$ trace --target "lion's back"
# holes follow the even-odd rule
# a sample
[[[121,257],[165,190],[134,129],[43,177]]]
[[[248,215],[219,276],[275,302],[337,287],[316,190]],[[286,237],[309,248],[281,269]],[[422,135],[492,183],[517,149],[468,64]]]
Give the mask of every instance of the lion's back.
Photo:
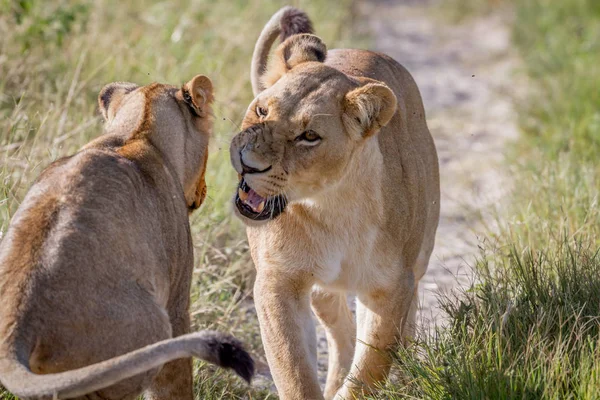
[[[46,332],[39,338],[35,355],[30,359],[31,367],[52,365],[52,369],[38,372],[57,372],[109,358],[140,347],[134,336],[121,338],[120,346],[115,346],[113,337],[106,333],[118,331],[125,321],[150,321],[160,327],[162,322],[152,316],[132,315],[142,302],[148,310],[158,309],[156,315],[161,316],[155,297],[150,296],[154,289],[168,294],[168,288],[149,288],[141,278],[151,270],[154,275],[160,274],[160,266],[168,265],[168,259],[160,238],[160,226],[156,223],[160,205],[156,203],[139,171],[130,162],[109,152],[90,150],[56,161],[44,171],[29,190],[13,219],[6,235],[0,244],[0,290],[3,300],[0,309],[0,337],[8,337],[8,328],[20,332]],[[95,335],[85,334],[94,322],[89,315],[102,316],[102,324],[94,327]],[[72,354],[71,348],[84,349],[97,348],[92,354],[82,351]],[[168,271],[164,269],[164,277],[156,282],[169,282]],[[168,337],[169,332],[165,331],[156,340]]]
[[[137,264],[166,263],[166,258],[161,254],[158,237],[153,232],[160,231],[154,221],[160,205],[154,201],[142,179],[132,166],[125,161],[108,153],[89,150],[55,162],[44,171],[30,189],[12,220],[8,231],[0,244],[0,286],[7,301],[21,302],[28,292],[18,293],[22,288],[16,280],[38,285],[36,297],[43,295],[44,287],[49,287],[48,299],[58,299],[63,294],[78,297],[92,297],[103,288],[127,284],[127,275]],[[69,290],[55,291],[56,287],[69,288]],[[65,306],[78,308],[71,303]],[[54,306],[61,307],[59,300]]]

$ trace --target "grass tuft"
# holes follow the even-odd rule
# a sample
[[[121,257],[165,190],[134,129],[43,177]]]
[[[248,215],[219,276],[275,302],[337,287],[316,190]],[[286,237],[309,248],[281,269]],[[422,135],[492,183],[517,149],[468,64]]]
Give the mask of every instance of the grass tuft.
[[[397,353],[396,362],[404,374],[401,384],[389,384],[378,398],[477,399],[484,398],[505,399],[542,398],[546,399],[595,398],[599,388],[598,371],[600,316],[600,257],[597,250],[593,250],[581,243],[563,243],[560,247],[549,252],[512,249],[481,257],[477,266],[479,283],[459,296],[460,301],[444,301],[445,310],[451,322],[447,328],[438,330],[433,339],[427,338]]]

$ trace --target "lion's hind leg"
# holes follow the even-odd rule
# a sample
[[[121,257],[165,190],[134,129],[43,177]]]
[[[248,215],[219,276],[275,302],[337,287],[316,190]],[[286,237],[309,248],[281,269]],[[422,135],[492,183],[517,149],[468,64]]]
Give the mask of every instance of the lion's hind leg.
[[[192,358],[186,358],[173,361],[164,365],[160,372],[156,377],[150,389],[145,394],[145,400],[193,400],[192,377]]]
[[[394,349],[397,344],[411,332],[407,325],[413,317],[416,307],[414,300],[416,287],[412,273],[407,271],[397,286],[357,294],[357,320],[358,324],[356,350],[349,375],[344,384],[337,394],[340,399],[350,400],[364,393],[369,393],[377,382],[384,380],[388,375],[391,365],[391,359],[389,351]]]

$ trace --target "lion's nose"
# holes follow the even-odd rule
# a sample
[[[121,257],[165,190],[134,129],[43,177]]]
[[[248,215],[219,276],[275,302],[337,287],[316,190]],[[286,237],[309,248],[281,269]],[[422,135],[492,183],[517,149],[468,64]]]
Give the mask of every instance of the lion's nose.
[[[242,175],[247,174],[262,173],[266,172],[270,170],[272,166],[270,165],[266,165],[266,163],[262,163],[258,160],[251,156],[250,153],[241,151],[240,154],[240,161],[242,169]]]

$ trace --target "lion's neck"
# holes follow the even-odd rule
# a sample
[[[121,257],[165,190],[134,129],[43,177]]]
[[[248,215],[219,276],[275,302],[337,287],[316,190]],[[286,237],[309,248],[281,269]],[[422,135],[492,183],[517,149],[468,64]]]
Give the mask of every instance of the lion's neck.
[[[383,170],[383,158],[376,138],[371,138],[357,153],[348,164],[344,178],[333,187],[312,198],[307,199],[303,203],[307,212],[321,220],[326,221],[329,225],[344,221],[348,218],[357,219],[357,216],[363,216],[372,219],[379,219],[383,212],[382,178]]]
[[[129,158],[136,159],[142,157],[148,157],[155,150],[160,159],[163,160],[158,163],[168,170],[184,189],[185,182],[183,158],[185,146],[178,137],[179,135],[166,134],[168,127],[152,126],[148,130],[140,131],[139,126],[113,123],[105,129],[105,134],[101,137],[90,143],[85,147],[108,144],[120,153],[129,153]],[[175,153],[181,155],[181,158],[174,157]]]

